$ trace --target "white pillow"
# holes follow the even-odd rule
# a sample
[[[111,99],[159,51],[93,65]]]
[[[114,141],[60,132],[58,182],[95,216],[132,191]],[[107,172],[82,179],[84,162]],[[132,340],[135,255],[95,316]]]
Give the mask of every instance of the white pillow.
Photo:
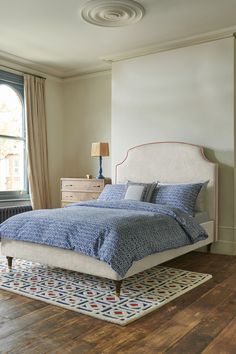
[[[124,195],[124,199],[136,200],[148,202],[151,202],[152,196],[156,188],[157,184],[156,182],[151,183],[147,183],[137,182],[128,181],[126,185],[126,190]],[[137,188],[137,190],[133,189],[128,190],[130,186],[132,186],[143,187],[142,194],[141,193],[141,188]],[[127,197],[126,195],[127,192]]]
[[[134,200],[138,201],[142,201],[143,199],[144,194],[146,190],[146,187],[143,185],[137,185],[133,184],[128,186],[125,194],[124,199]]]

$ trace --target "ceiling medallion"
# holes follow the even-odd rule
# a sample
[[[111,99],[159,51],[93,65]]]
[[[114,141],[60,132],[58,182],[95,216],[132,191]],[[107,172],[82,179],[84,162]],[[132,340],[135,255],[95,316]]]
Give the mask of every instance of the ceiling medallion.
[[[82,7],[81,14],[82,18],[87,22],[98,26],[109,27],[118,27],[125,26],[136,23],[143,17],[145,11],[142,5],[141,5],[135,1],[131,0],[89,0],[85,5],[83,9]]]

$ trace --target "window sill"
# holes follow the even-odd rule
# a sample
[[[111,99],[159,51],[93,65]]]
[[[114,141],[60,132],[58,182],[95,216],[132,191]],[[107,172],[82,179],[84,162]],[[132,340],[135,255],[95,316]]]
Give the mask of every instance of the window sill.
[[[0,207],[6,207],[25,205],[31,205],[31,203],[30,199],[23,198],[21,199],[15,199],[1,200],[0,198]]]

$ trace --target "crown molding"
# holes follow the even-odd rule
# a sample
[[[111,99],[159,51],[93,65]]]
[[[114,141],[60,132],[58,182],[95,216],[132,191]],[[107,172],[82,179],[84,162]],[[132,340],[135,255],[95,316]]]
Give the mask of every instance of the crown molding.
[[[0,50],[0,67],[9,66],[20,74],[24,71],[50,79],[59,82],[71,82],[76,80],[98,76],[110,73],[112,63],[114,62],[157,53],[203,43],[218,40],[235,36],[236,30],[236,26],[225,29],[189,37],[179,40],[164,42],[151,46],[112,55],[100,58],[101,64],[81,70],[60,70],[29,60],[23,58]]]
[[[233,37],[235,37],[236,28],[235,26],[229,28],[217,31],[214,31],[203,34],[193,36],[184,38],[184,39],[165,42],[160,43],[152,46],[140,48],[135,50],[125,52],[108,56],[101,58],[104,62],[110,63],[125,60],[157,53],[176,49],[190,46],[218,40]]]
[[[61,72],[52,68],[50,68],[46,66],[38,64],[37,63],[9,53],[2,51],[0,51],[0,65],[5,66],[11,66],[12,70],[20,72],[25,71],[26,71],[33,74],[43,76],[46,78],[53,79],[51,80],[61,81]]]
[[[77,69],[76,70],[60,71],[52,68],[45,65],[41,65],[37,63],[9,53],[0,50],[0,65],[4,66],[11,66],[12,70],[17,71],[20,75],[21,71],[27,71],[33,74],[38,75],[44,76],[46,78],[60,82],[67,80],[69,81],[75,79],[76,81],[79,77],[83,77],[89,75],[93,75],[100,72],[108,71],[111,69],[111,65],[109,63],[105,63],[101,61],[101,64],[93,67],[88,68],[84,68],[82,71]]]
[[[74,82],[81,80],[93,78],[98,77],[108,76],[111,75],[111,69],[108,70],[96,71],[89,73],[80,74],[72,77],[67,77],[62,79],[63,83],[67,83]]]
[[[71,80],[71,79],[87,75],[92,74],[99,72],[102,72],[111,70],[111,64],[108,62],[104,62],[102,59],[98,58],[99,61],[100,59],[100,64],[99,64],[95,66],[86,67],[81,70],[77,69],[65,71],[62,75],[61,73],[61,78],[65,80]]]

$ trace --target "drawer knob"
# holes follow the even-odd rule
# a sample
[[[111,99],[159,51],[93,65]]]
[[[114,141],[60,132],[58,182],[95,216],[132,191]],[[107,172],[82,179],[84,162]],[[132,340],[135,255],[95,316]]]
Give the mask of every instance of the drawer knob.
[[[66,184],[68,185],[65,185],[65,187],[72,187],[74,185],[70,184]]]

